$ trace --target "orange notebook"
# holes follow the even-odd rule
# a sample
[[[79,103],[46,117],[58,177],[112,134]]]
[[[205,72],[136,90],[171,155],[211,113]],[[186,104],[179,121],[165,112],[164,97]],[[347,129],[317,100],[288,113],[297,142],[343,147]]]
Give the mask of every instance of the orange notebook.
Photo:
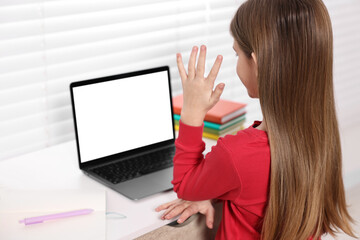
[[[211,109],[208,111],[206,115],[204,120],[207,121],[215,123],[222,124],[227,122],[241,115],[246,113],[246,112],[245,108],[246,104],[227,100],[220,99],[218,103]],[[175,97],[173,97],[172,101],[174,114],[179,114],[180,116],[183,103],[183,96],[182,94]]]

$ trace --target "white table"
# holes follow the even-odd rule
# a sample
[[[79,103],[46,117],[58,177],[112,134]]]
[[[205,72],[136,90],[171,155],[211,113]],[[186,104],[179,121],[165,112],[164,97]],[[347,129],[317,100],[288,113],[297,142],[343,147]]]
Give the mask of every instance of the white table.
[[[120,239],[132,239],[170,223],[175,220],[160,220],[161,213],[157,213],[154,209],[161,204],[176,199],[177,195],[172,191],[160,193],[137,201],[133,201],[95,181],[88,177],[79,169],[75,141],[71,141],[32,153],[9,159],[0,162],[0,188],[9,189],[43,190],[66,189],[103,189],[106,191],[107,207],[106,211],[110,212],[115,211],[123,214],[127,217],[118,221],[107,220],[107,240]],[[204,153],[208,152],[217,141],[205,139],[207,147]]]

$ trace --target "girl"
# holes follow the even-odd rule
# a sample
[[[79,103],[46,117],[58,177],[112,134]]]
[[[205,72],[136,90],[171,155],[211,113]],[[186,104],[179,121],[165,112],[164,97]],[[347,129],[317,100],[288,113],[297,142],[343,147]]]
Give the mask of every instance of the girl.
[[[174,177],[172,182],[180,200],[165,204],[157,208],[157,211],[168,209],[164,215],[170,218],[183,213],[180,222],[198,211],[208,215],[208,227],[212,226],[213,210],[209,199],[217,199],[223,201],[223,213],[216,239],[237,239],[292,240],[319,239],[323,233],[335,234],[337,230],[341,230],[351,236],[355,237],[350,224],[352,220],[347,211],[342,176],[341,152],[338,127],[334,105],[333,82],[333,45],[331,23],[327,10],[321,0],[249,0],[240,6],[230,24],[230,31],[234,39],[233,47],[238,57],[236,70],[250,97],[259,98],[264,121],[256,121],[248,128],[220,139],[204,159],[202,153],[205,148],[202,140],[203,120],[206,112],[214,106],[219,99],[224,87],[223,83],[218,84],[213,91],[214,82],[221,64],[222,57],[218,56],[208,76],[204,78],[206,47],[201,45],[198,61],[196,65],[198,49],[194,46],[189,61],[187,74],[182,62],[181,55],[177,53],[177,63],[182,82],[184,99],[174,161]],[[200,202],[188,202],[204,200]]]

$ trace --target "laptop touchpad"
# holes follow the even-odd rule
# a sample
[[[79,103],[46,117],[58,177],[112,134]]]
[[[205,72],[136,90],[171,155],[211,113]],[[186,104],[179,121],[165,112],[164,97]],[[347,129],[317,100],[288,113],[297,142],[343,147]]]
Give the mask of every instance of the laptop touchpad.
[[[126,196],[132,199],[136,200],[144,197],[149,196],[155,193],[162,192],[173,188],[171,183],[173,171],[173,167],[166,169],[149,174],[124,182],[118,184],[113,187]]]

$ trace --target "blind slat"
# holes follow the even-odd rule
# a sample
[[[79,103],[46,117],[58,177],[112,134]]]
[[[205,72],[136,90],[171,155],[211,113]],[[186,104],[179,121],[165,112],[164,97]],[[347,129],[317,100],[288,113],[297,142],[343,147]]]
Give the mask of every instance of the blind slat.
[[[0,59],[6,57],[12,56],[13,55],[17,55],[28,54],[28,53],[44,51],[43,36],[38,35],[40,36],[34,36],[23,38],[0,41]]]
[[[39,35],[43,33],[43,24],[42,19],[37,19],[39,20],[33,20],[24,22],[16,23],[17,22],[13,23],[0,24],[0,41],[14,38],[18,38],[36,35]]]
[[[0,117],[1,121],[5,121],[12,120],[18,118],[20,118],[34,114],[36,114],[47,111],[46,110],[46,100],[43,96],[38,98],[30,101],[26,101],[1,107],[0,108]],[[26,124],[26,122],[23,123]]]
[[[42,11],[41,6],[38,2],[34,4],[29,4],[17,6],[16,5],[14,6],[0,7],[0,24],[7,23],[9,23],[19,21],[26,21],[43,18],[42,17]]]
[[[8,89],[6,88],[2,90],[0,88],[0,107],[13,104],[19,102],[23,101],[27,101],[38,98],[45,95],[45,87],[44,83],[38,83],[36,84],[29,85],[23,86],[21,86],[17,88],[12,88]]]
[[[0,74],[0,83],[1,89],[12,88],[22,86],[29,85],[36,83],[45,82],[46,80],[44,72],[44,66],[41,66],[41,67],[33,69],[20,70],[16,72],[12,72],[4,74]]]

